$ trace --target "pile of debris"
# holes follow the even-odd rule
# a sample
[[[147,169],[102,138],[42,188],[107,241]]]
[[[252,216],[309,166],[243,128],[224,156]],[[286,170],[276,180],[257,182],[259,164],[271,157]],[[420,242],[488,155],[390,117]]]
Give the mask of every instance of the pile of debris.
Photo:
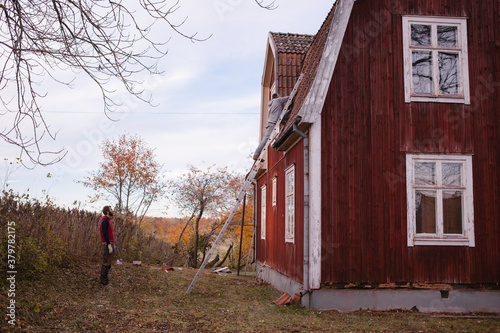
[[[301,297],[301,294],[299,293],[295,293],[293,298],[286,292],[273,302],[274,304],[279,305],[298,305],[300,301]]]
[[[223,273],[227,274],[231,274],[232,273],[230,269],[227,267],[219,267],[214,270],[210,272],[212,273],[216,273],[220,275]]]
[[[175,267],[168,265],[164,264],[163,263],[161,267],[167,274],[169,270],[170,271],[181,270],[183,269],[180,267]]]

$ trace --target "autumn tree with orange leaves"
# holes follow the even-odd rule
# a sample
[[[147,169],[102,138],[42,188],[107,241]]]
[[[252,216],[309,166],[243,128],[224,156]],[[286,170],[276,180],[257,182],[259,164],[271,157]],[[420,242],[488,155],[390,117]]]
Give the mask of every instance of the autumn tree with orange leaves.
[[[189,253],[190,266],[197,267],[199,250],[205,248],[207,244],[200,244],[200,238],[203,238],[204,243],[208,243],[209,238],[215,231],[222,221],[222,217],[233,207],[237,196],[237,192],[242,183],[242,177],[231,172],[226,168],[219,168],[209,167],[204,171],[193,166],[189,166],[189,171],[177,180],[172,181],[171,185],[173,200],[182,213],[188,217],[179,236],[177,243],[179,243],[184,235],[187,228],[192,225],[194,233],[194,242],[191,253]],[[200,236],[200,223],[204,217],[212,222],[207,232]]]
[[[117,140],[104,140],[101,147],[105,162],[100,163],[98,172],[93,172],[82,182],[84,186],[90,187],[97,192],[93,199],[98,200],[109,195],[116,203],[115,211],[119,214],[131,217],[140,225],[151,204],[165,193],[166,184],[162,180],[162,166],[157,162],[153,149],[147,147],[145,143],[140,137],[123,134]]]

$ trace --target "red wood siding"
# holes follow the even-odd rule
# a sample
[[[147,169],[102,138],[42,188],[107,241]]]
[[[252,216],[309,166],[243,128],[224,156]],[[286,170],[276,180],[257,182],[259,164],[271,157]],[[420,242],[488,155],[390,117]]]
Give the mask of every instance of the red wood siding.
[[[257,261],[262,264],[267,264],[277,271],[299,282],[303,281],[303,229],[304,211],[303,207],[304,187],[303,144],[299,143],[287,153],[279,152],[274,149],[269,149],[268,160],[268,172],[259,179],[257,183],[257,205],[258,209],[257,220]],[[295,243],[285,243],[285,169],[295,164]],[[267,185],[266,234],[266,240],[260,239],[261,231],[261,218],[260,214],[261,200],[261,195],[260,190],[263,185]],[[272,207],[272,179],[277,176],[277,203],[275,207]]]
[[[437,1],[371,1],[356,1],[348,26],[322,115],[322,185],[322,282],[435,282],[458,283],[500,283],[500,83],[500,1],[471,1],[459,0]],[[473,154],[473,160],[475,247],[449,246],[407,246],[406,195],[406,152]],[[440,103],[404,103],[402,15],[425,15],[459,17],[467,17],[468,44],[471,105]]]

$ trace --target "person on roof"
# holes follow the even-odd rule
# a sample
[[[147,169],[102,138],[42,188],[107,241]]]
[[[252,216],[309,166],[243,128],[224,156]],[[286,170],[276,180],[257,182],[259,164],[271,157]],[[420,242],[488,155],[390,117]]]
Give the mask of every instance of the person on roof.
[[[268,104],[269,108],[269,112],[268,121],[266,127],[266,131],[263,138],[257,148],[253,156],[253,160],[257,160],[262,150],[265,146],[274,128],[277,121],[280,116],[283,109],[283,104],[287,102],[290,96],[283,97],[279,97],[275,92],[272,96],[272,100]]]

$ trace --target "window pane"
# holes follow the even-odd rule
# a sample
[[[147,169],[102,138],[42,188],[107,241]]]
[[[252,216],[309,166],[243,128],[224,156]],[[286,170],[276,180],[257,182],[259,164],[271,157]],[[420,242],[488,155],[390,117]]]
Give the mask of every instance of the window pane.
[[[285,228],[286,236],[288,237],[292,237],[294,233],[294,215],[295,211],[294,206],[294,198],[295,197],[291,196],[286,198],[286,219]]]
[[[433,162],[416,162],[415,165],[415,184],[418,185],[434,185],[436,184],[435,169],[435,163]]]
[[[294,193],[294,172],[289,172],[286,176],[287,185],[286,191],[286,195],[289,195]]]
[[[264,186],[261,190],[261,206],[263,214],[263,216],[265,216],[265,212],[267,203],[266,193],[266,189]]]
[[[424,25],[412,24],[411,27],[411,45],[418,46],[431,46],[431,26],[429,25]]]
[[[433,93],[432,80],[432,53],[427,51],[412,51],[412,65],[413,85],[413,89],[415,93]]]
[[[462,234],[462,198],[463,194],[460,190],[455,192],[443,192],[443,232],[446,234]]]
[[[439,52],[438,55],[439,77],[439,94],[458,94],[458,53],[451,53]]]
[[[461,174],[462,176],[462,164],[460,163],[443,163],[442,166],[442,177],[443,177],[442,181],[443,185],[460,186],[462,185]]]
[[[416,191],[415,201],[416,213],[416,233],[436,233],[436,191]]]
[[[277,179],[275,178],[273,178],[272,183],[272,206],[276,206],[276,202],[277,188]]]
[[[444,47],[456,47],[457,45],[457,27],[455,26],[437,26],[438,45]]]

